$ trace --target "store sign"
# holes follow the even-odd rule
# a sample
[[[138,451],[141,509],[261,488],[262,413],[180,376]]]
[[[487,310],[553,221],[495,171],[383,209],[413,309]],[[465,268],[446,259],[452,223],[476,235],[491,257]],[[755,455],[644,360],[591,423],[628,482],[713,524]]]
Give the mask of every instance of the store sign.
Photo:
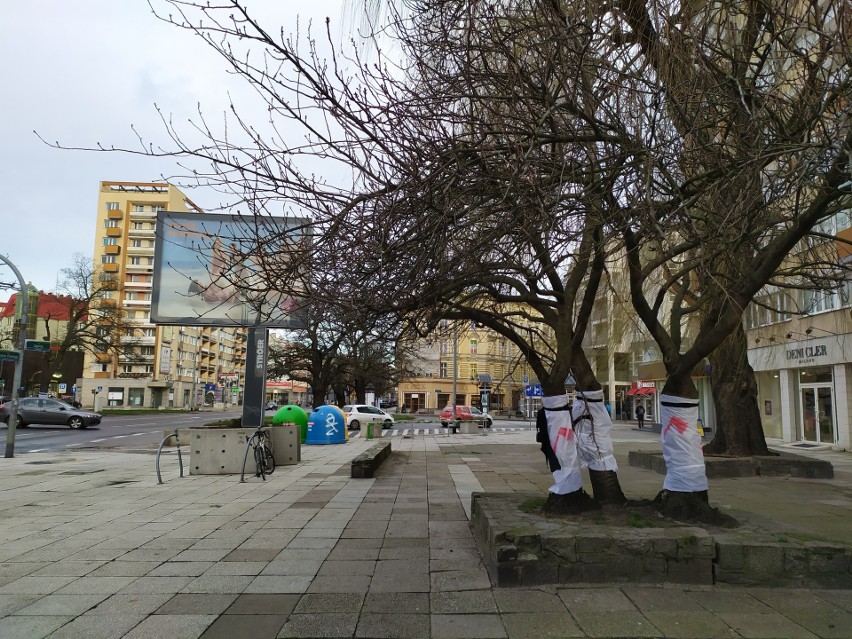
[[[797,364],[805,364],[816,363],[816,358],[828,356],[827,347],[824,345],[816,345],[789,349],[786,352],[787,360],[795,360]]]

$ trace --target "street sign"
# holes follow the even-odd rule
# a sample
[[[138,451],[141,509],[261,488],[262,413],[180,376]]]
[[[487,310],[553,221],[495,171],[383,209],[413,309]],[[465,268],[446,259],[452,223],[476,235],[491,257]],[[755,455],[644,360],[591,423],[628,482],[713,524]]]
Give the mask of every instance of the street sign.
[[[77,388],[76,385],[73,385],[72,388],[72,393],[76,393],[77,392]]]
[[[67,390],[67,386],[65,383],[62,383],[58,384],[58,392],[63,393],[65,393]]]
[[[0,352],[0,361],[19,361],[19,351],[13,350],[2,349]]]
[[[25,350],[44,352],[50,352],[50,342],[48,341],[26,339],[25,342]]]
[[[97,387],[97,392],[101,392],[103,389],[102,385]]]
[[[528,375],[523,375],[523,376],[522,380],[524,384],[528,384],[529,380],[529,379]]]
[[[542,397],[543,393],[542,388],[540,384],[530,384],[525,387],[525,395],[528,397]]]

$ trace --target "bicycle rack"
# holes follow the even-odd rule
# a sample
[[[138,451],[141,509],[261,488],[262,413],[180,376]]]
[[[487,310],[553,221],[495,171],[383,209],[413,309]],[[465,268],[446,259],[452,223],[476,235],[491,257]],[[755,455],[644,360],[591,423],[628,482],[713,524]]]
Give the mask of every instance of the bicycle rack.
[[[180,478],[184,477],[182,458],[178,433],[176,428],[174,432],[165,436],[159,446],[156,457],[156,469],[158,484],[162,484],[164,483],[161,478],[160,467],[160,458],[162,449],[166,442],[172,437],[174,437],[176,441],[176,445],[180,469]]]
[[[254,433],[246,439],[247,440],[244,454],[244,458],[241,472],[240,483],[246,483],[244,478],[245,474],[245,469],[247,461],[248,453],[252,441],[254,437]],[[261,477],[264,482],[266,481],[264,475],[260,474]]]

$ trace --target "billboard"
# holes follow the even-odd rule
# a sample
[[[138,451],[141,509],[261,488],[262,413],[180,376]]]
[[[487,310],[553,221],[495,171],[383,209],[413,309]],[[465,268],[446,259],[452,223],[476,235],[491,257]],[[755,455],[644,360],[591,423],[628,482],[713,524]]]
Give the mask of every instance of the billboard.
[[[160,211],[157,218],[151,321],[158,324],[240,326],[261,325],[284,328],[294,328],[300,325],[296,316],[298,283],[302,260],[310,243],[310,227],[307,218],[289,218],[191,213]]]

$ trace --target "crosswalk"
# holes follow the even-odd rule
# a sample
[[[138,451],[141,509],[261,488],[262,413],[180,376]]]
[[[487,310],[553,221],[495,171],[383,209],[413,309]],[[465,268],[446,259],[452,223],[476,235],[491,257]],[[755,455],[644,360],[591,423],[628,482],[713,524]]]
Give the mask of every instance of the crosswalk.
[[[442,428],[411,428],[383,430],[383,438],[392,437],[403,438],[415,436],[436,435],[447,435],[451,432],[449,428]],[[525,426],[519,427],[503,427],[495,426],[487,430],[487,434],[504,432],[527,431],[531,431],[530,427]],[[349,438],[352,439],[365,436],[364,431],[350,431]]]

